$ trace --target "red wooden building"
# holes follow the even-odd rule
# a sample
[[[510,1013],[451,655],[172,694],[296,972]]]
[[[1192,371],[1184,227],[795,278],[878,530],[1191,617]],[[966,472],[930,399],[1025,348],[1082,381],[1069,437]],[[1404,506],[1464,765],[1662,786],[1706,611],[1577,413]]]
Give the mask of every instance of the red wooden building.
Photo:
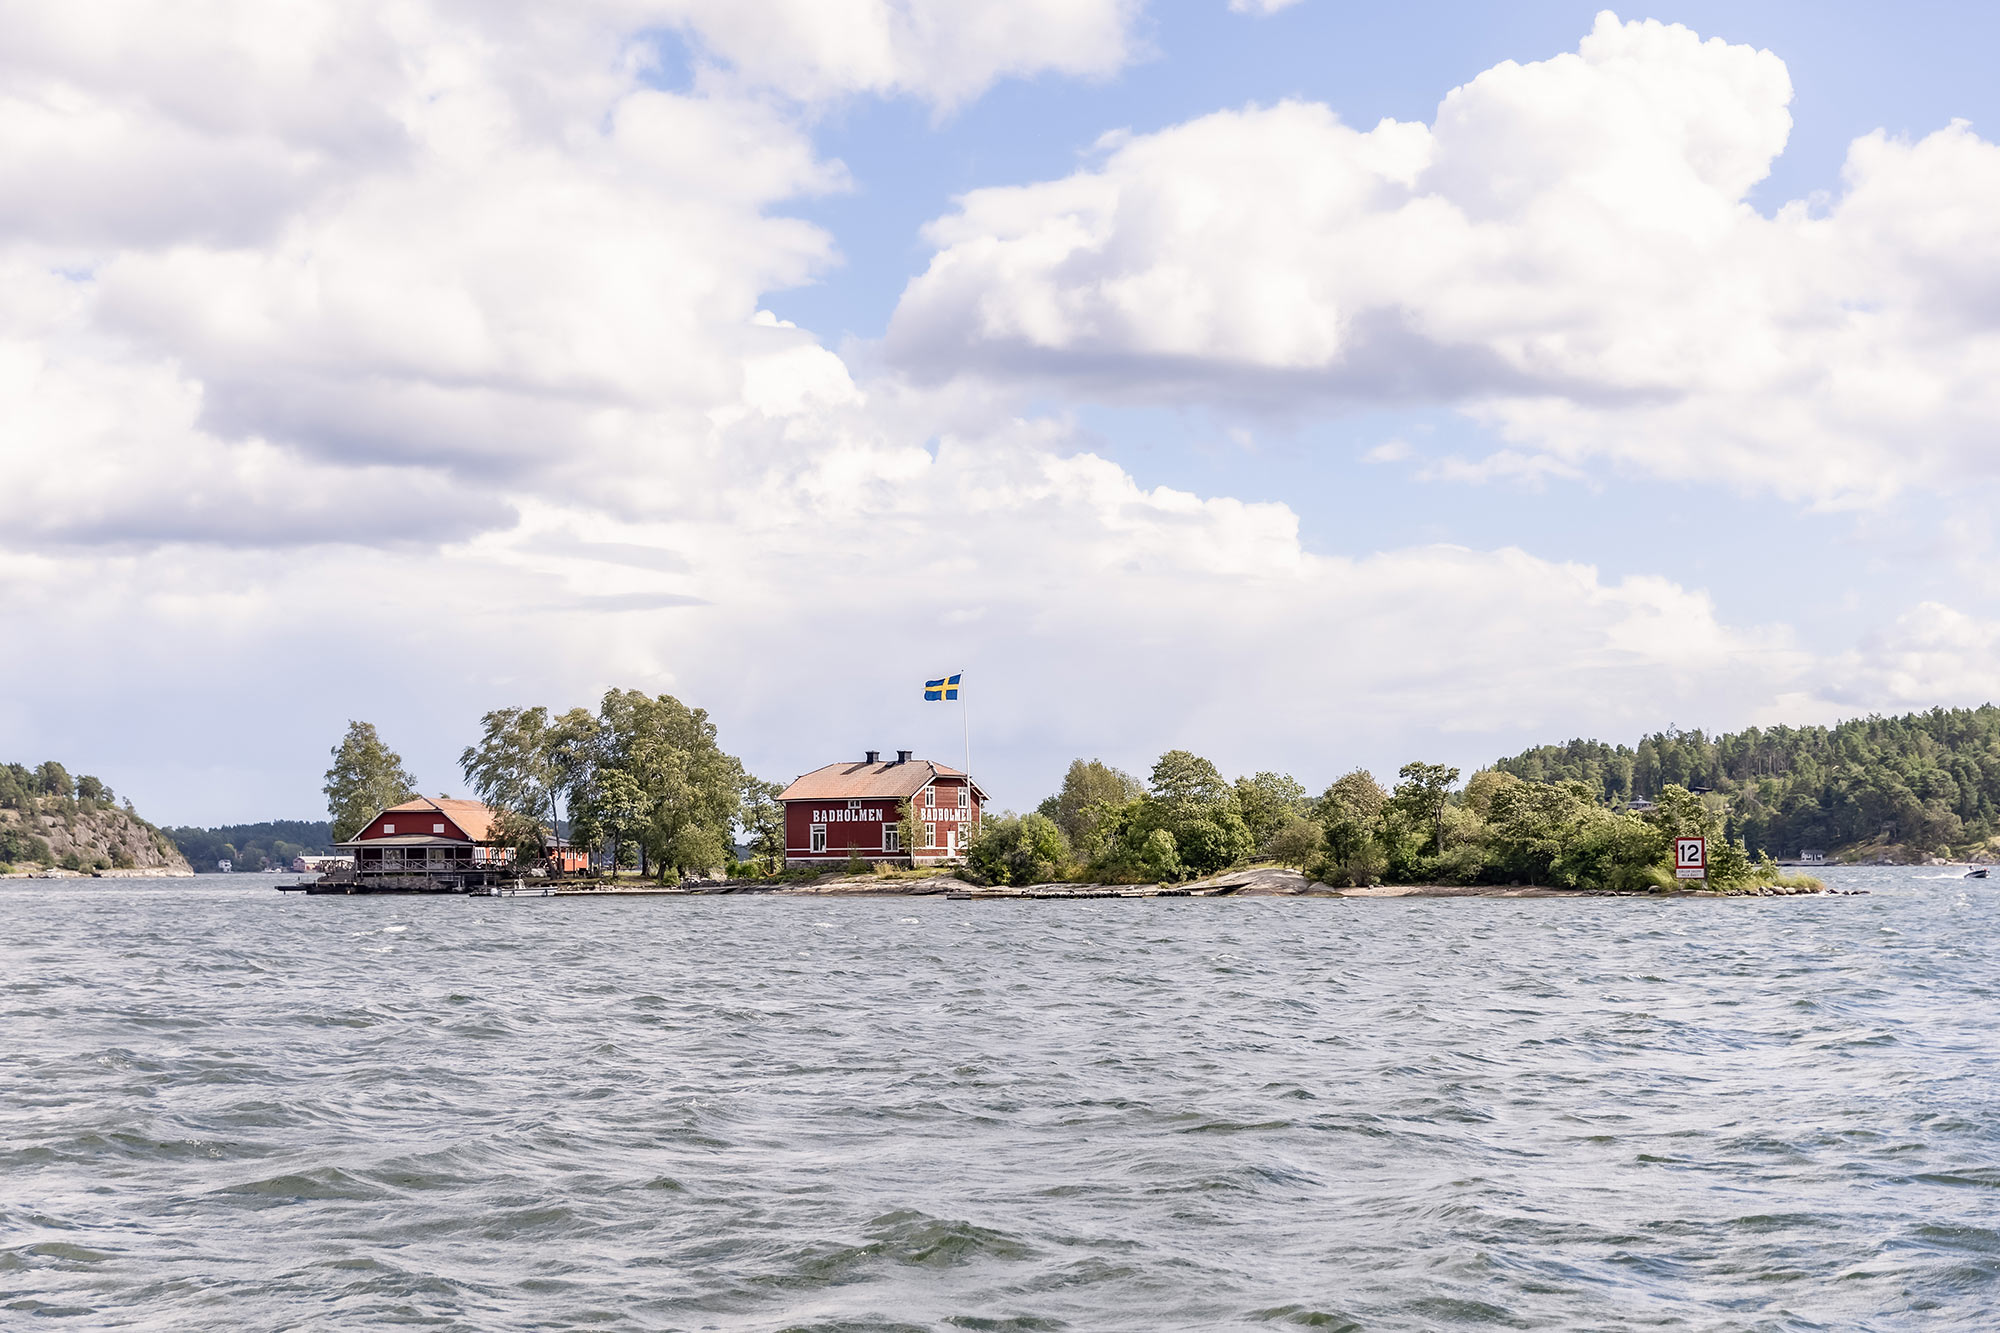
[[[494,840],[495,813],[480,801],[418,797],[381,811],[351,839],[336,845],[353,853],[357,874],[416,876],[454,875],[513,864],[515,852]]]
[[[844,865],[855,854],[867,860],[926,865],[959,859],[979,820],[986,794],[964,772],[932,761],[913,759],[906,749],[887,762],[871,750],[862,761],[831,764],[798,777],[780,796],[785,812],[787,867]],[[900,806],[909,802],[922,845],[905,848],[899,838]]]

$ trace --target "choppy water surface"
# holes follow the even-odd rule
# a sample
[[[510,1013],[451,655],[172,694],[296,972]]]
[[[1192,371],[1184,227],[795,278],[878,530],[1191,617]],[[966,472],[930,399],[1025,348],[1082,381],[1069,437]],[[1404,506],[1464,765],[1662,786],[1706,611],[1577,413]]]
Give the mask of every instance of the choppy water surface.
[[[1990,1329],[2000,1308],[2000,1114],[1995,1077],[2000,888],[1909,870],[1839,873],[1872,896],[1810,900],[948,902],[932,900],[302,898],[253,881],[39,883],[0,891],[0,1325],[171,1328],[1009,1329],[1354,1328]]]

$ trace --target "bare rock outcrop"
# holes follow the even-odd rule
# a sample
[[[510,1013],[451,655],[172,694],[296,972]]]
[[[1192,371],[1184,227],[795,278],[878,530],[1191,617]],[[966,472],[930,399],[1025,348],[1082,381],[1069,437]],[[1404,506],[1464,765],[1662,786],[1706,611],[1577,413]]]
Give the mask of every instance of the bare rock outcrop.
[[[26,808],[0,808],[0,842],[7,850],[0,858],[21,870],[39,865],[83,871],[120,869],[176,876],[193,874],[192,868],[165,833],[126,808],[73,798],[46,797],[33,800]]]

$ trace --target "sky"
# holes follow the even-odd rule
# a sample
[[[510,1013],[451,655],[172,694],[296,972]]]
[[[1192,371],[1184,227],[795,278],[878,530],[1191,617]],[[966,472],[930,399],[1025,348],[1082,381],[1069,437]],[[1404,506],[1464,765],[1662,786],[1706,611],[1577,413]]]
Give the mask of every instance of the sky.
[[[1532,743],[1803,723],[1999,699],[2000,92],[1986,67],[2000,15],[1974,4],[1696,3],[1614,13],[1569,3],[1359,5],[1348,0],[581,0],[561,6],[454,0],[0,4],[0,616],[0,757],[97,774],[162,824],[318,817],[328,754],[352,719],[372,721],[431,793],[462,794],[456,758],[493,707],[591,705],[611,687],[672,694],[711,713],[724,747],[773,780],[878,748],[970,764],[1000,807],[1032,808],[1078,756],[1143,772],[1169,747],[1306,783],[1422,758],[1473,769]],[[964,708],[921,702],[924,679],[963,671]]]

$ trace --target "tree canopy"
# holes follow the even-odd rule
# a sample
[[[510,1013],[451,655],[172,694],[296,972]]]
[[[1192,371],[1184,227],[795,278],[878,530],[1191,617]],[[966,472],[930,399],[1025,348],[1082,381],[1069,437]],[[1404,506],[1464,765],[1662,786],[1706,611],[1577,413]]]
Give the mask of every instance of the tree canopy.
[[[2000,835],[2000,708],[1989,705],[1970,709],[1937,709],[1891,718],[1872,716],[1830,726],[1752,728],[1719,735],[1671,728],[1644,736],[1633,747],[1583,739],[1529,749],[1495,764],[1495,769],[1534,782],[1580,781],[1604,802],[1655,800],[1670,785],[1725,798],[1727,824],[1754,851],[1787,858],[1809,848],[1831,851],[1867,843],[1930,852],[1979,844]]]
[[[1056,824],[1070,847],[1088,855],[1101,850],[1100,826],[1104,811],[1121,806],[1144,793],[1145,785],[1132,775],[1093,759],[1087,761],[1080,758],[1070,764],[1059,791],[1043,802],[1038,811]]]
[[[385,745],[373,724],[350,720],[344,739],[330,751],[335,761],[326,773],[324,786],[334,842],[346,841],[359,832],[378,811],[410,799],[418,792],[415,778],[404,769],[401,757]]]
[[[586,846],[608,843],[615,864],[628,844],[638,849],[642,866],[665,876],[720,868],[730,859],[734,823],[748,791],[760,802],[767,836],[776,790],[747,776],[738,760],[720,750],[715,727],[704,710],[691,708],[671,696],[614,689],[605,694],[595,715],[578,707],[552,719],[542,708],[501,710],[490,715],[481,746],[468,750],[468,776],[490,774],[494,797],[557,822],[559,809],[567,809],[572,842]],[[779,827],[777,855],[782,856],[782,831]]]

